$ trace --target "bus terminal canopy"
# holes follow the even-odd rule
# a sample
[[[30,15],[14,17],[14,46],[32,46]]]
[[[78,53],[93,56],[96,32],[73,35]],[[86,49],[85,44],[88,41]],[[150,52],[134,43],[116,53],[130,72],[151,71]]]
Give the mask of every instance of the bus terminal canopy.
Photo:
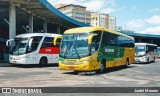
[[[16,6],[17,7],[30,14],[34,14],[32,15],[35,16],[45,21],[56,24],[57,25],[58,25],[70,28],[74,27],[85,26],[91,26],[77,21],[67,16],[62,13],[52,5],[46,0],[1,0],[1,4],[0,5],[8,4],[9,5],[11,3],[15,4]],[[21,16],[17,16],[17,18],[21,18],[25,21],[28,21],[24,19],[26,18],[22,16]],[[4,9],[3,7],[1,10]]]

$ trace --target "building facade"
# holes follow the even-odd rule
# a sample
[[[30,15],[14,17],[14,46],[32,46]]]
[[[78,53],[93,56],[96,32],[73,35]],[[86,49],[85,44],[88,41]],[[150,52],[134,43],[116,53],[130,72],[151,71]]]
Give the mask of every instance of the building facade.
[[[91,15],[91,25],[97,27],[102,27],[107,28],[112,30],[116,30],[116,17],[110,16],[108,15],[110,14],[102,14],[94,12],[92,12]]]
[[[116,17],[112,16],[110,16],[109,19],[109,29],[114,30],[116,30]]]
[[[63,4],[59,4],[55,5],[56,8],[69,17],[70,17],[78,21],[86,24],[90,24],[91,22],[91,12],[86,10],[86,7],[78,5],[71,4],[67,5]]]
[[[109,15],[107,14],[101,14],[93,12],[91,14],[91,25],[96,27],[100,27],[109,28]]]

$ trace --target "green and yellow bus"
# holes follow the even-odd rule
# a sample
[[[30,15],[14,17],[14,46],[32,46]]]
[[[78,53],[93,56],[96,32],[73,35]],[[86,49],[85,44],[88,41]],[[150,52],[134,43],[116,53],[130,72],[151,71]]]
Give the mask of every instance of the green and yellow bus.
[[[88,71],[97,70],[102,73],[103,72],[104,72],[106,68],[112,67],[125,65],[127,68],[132,62],[133,64],[135,56],[135,52],[134,45],[135,47],[135,42],[134,38],[121,33],[117,32],[107,29],[99,27],[78,27],[80,28],[76,28],[70,29],[64,32],[63,37],[59,36],[54,39],[54,45],[56,45],[56,41],[60,38],[62,39],[61,41],[59,59],[59,69],[64,70],[84,71]]]

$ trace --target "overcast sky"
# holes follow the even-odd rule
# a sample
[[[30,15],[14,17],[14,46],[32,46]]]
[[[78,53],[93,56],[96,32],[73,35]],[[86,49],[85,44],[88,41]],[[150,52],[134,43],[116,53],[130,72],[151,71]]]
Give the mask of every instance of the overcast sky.
[[[85,6],[87,7],[87,10],[95,12],[103,13],[107,13],[111,15],[111,16],[115,16],[117,19],[117,26],[121,26],[125,29],[132,30],[138,33],[152,34],[156,34],[160,35],[160,0],[48,0],[52,5],[59,4],[59,3],[68,4],[75,4]]]

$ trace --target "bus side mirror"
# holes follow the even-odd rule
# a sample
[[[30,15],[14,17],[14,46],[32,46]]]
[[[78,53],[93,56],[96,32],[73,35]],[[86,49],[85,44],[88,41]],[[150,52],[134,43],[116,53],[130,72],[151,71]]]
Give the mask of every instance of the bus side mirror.
[[[6,46],[9,46],[9,40],[6,41]]]
[[[91,45],[92,43],[93,37],[97,35],[98,34],[91,34],[88,39],[88,45]]]
[[[53,41],[53,45],[56,46],[57,45],[57,41],[58,39],[62,39],[62,36],[56,36]]]
[[[32,46],[33,38],[30,38],[29,40],[28,47],[27,51],[30,52],[32,51],[32,47],[30,46]]]
[[[148,54],[148,50],[146,50],[147,55]]]
[[[11,42],[12,43],[14,39],[10,39],[6,41],[6,46],[9,46],[7,47],[11,46]]]

